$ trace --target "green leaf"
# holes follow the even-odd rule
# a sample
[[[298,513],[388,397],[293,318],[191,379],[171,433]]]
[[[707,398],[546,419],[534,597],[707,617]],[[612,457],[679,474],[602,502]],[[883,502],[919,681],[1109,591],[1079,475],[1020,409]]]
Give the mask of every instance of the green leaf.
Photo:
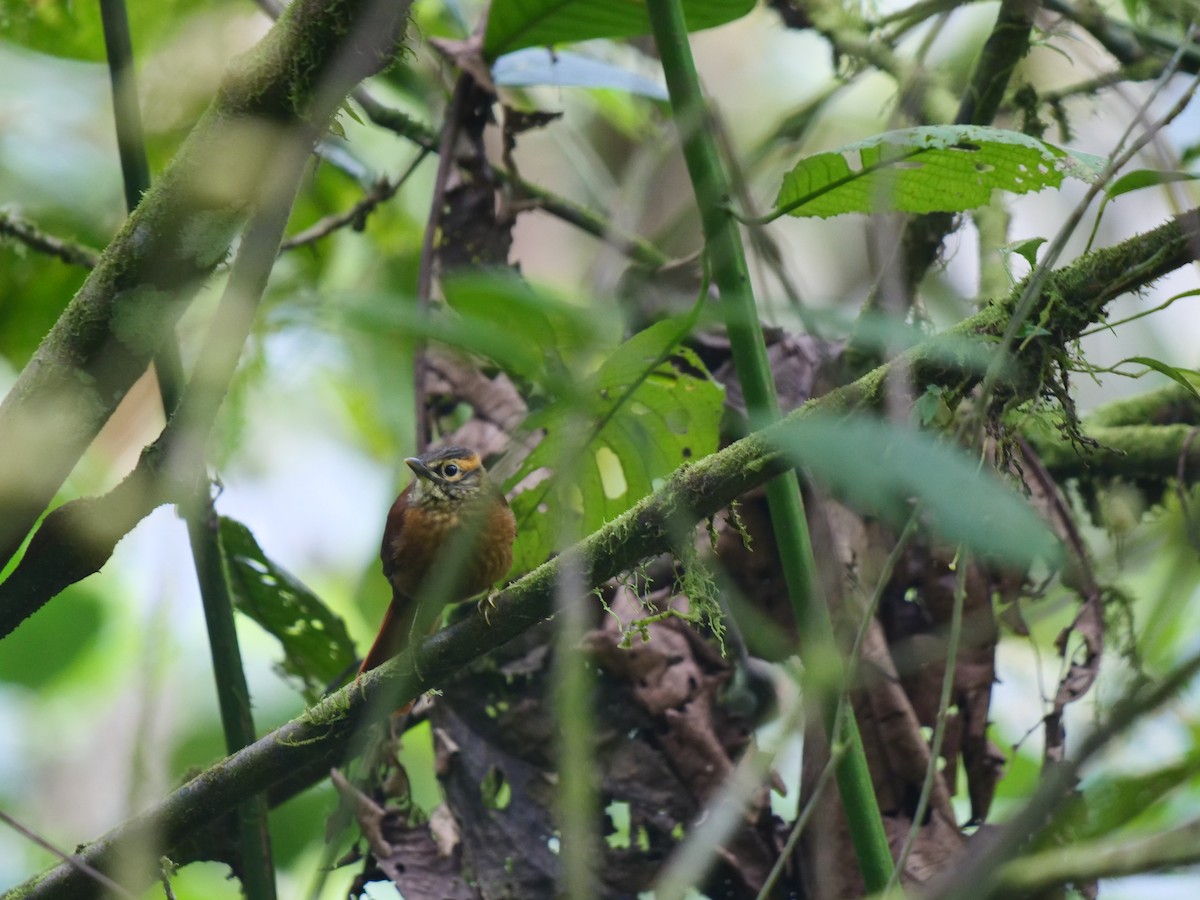
[[[355,662],[355,649],[342,620],[301,582],[267,558],[246,526],[230,518],[220,517],[220,537],[235,606],[280,641],[285,652],[280,671],[299,681],[303,693],[310,702],[321,698],[327,685]]]
[[[569,302],[545,289],[536,287],[506,271],[474,271],[447,277],[442,284],[447,303],[461,318],[448,326],[445,337],[452,344],[455,333],[471,339],[458,345],[493,359],[510,374],[542,386],[555,393],[571,383],[564,375],[583,371],[597,365],[599,353],[615,346],[619,335],[616,322],[590,308]]]
[[[648,34],[651,29],[644,4],[627,0],[497,0],[491,5],[484,40],[484,57],[493,61],[502,55],[524,47],[543,46],[601,38],[617,38]],[[755,0],[683,0],[683,9],[689,31],[696,31],[720,25],[741,17],[753,8]]]
[[[43,688],[68,671],[74,663],[96,647],[96,637],[108,618],[103,600],[96,589],[85,584],[75,584],[70,586],[22,624],[14,633],[4,638],[0,661],[0,681],[33,689]]]
[[[786,426],[778,446],[807,474],[861,511],[879,516],[898,528],[908,520],[917,501],[922,519],[943,540],[963,544],[982,558],[1024,566],[1039,558],[1058,557],[1058,543],[1044,522],[1017,493],[955,446],[935,440],[930,434],[899,427],[871,418],[811,418]]]
[[[1177,368],[1154,358],[1143,356],[1135,356],[1121,360],[1117,365],[1128,362],[1141,364],[1168,377],[1185,388],[1196,398],[1200,400],[1200,394],[1188,376],[1200,378],[1200,374],[1192,370]]]
[[[1103,158],[1068,151],[1021,133],[983,126],[923,126],[888,132],[801,160],[784,178],[775,206],[778,212],[798,216],[828,217],[850,212],[867,213],[890,210],[914,213],[957,212],[987,205],[994,189],[1022,193],[1060,186],[1064,176],[1093,181],[1107,165]],[[856,153],[858,166],[853,168],[847,156]]]
[[[551,476],[516,495],[512,504],[519,525],[513,573],[521,573],[541,563],[560,545],[563,535],[586,535],[627,510],[680,465],[715,451],[723,405],[723,389],[708,376],[696,354],[678,345],[691,326],[691,318],[666,320],[644,330],[619,347],[571,401],[559,401],[527,418],[525,430],[545,429],[545,436],[507,484],[511,487],[542,468]]]
[[[948,425],[953,416],[944,399],[945,388],[939,385],[929,385],[921,396],[917,398],[914,408],[921,424],[925,426],[935,425],[942,426]]]
[[[101,62],[106,58],[99,3],[74,0],[37,0],[33,2],[5,3],[0,15],[0,22],[6,41],[53,56]],[[211,15],[213,4],[200,0],[164,0],[164,2],[137,5],[133,36],[135,55],[143,48],[157,45],[194,11]]]
[[[1010,253],[1018,255],[1025,259],[1031,268],[1035,268],[1037,264],[1037,253],[1041,246],[1046,243],[1046,239],[1041,237],[1035,237],[1013,243],[1005,247],[1000,248],[1002,253]]]
[[[1171,816],[1169,805],[1163,801],[1169,794],[1195,778],[1200,766],[1200,757],[1193,751],[1179,762],[1142,772],[1129,774],[1100,772],[1089,778],[1081,794],[1077,794],[1057,813],[1055,824],[1049,832],[1041,836],[1037,842],[1040,847],[1056,846],[1064,839],[1076,841],[1102,837],[1119,832],[1139,831],[1136,823],[1141,820],[1142,827],[1158,827]]]
[[[1182,181],[1200,180],[1200,174],[1177,171],[1135,170],[1124,175],[1112,182],[1105,191],[1106,199],[1112,199],[1124,194],[1150,187]]]

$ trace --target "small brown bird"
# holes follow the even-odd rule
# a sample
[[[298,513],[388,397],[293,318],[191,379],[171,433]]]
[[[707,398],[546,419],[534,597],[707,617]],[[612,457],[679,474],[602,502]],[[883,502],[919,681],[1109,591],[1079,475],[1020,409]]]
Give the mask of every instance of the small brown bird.
[[[489,590],[510,569],[516,530],[515,519],[502,492],[491,482],[477,452],[460,446],[429,451],[421,456],[404,459],[415,476],[393,504],[387,518],[381,549],[382,571],[392,586],[393,596],[376,639],[358,671],[360,675],[395,656],[409,639],[423,585],[435,565],[461,567],[446,602],[460,601]]]

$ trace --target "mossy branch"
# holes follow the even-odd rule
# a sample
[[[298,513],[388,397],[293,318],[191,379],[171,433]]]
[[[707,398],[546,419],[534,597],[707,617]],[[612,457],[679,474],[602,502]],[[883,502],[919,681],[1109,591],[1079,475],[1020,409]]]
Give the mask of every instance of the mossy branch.
[[[498,595],[490,626],[477,615],[433,635],[417,649],[418,668],[410,650],[254,744],[214,765],[143,814],[82,849],[78,856],[103,871],[128,847],[150,845],[183,858],[198,858],[196,841],[250,794],[266,790],[277,796],[323,779],[330,765],[344,754],[367,709],[393,707],[452,677],[456,672],[551,615],[559,564],[552,560]],[[723,450],[677,471],[665,486],[579,544],[583,583],[597,586],[648,557],[668,550],[679,522],[697,522],[729,505],[733,500],[790,468],[778,445],[782,436],[814,415],[841,413],[879,401],[893,362],[832,393],[811,401],[777,424],[754,433]],[[1120,293],[1138,287],[1193,260],[1200,245],[1200,215],[1193,211],[1120,245],[1091,254],[1052,274],[1034,315],[1052,312],[1064,320],[1058,338],[1068,341],[1101,317],[1104,305]],[[979,378],[953,369],[936,338],[910,349],[900,361],[921,388],[945,378]],[[88,885],[76,869],[64,864],[39,876],[4,897],[71,898],[82,896]],[[996,340],[1023,293],[1019,285],[1010,295],[960,323],[952,332]],[[1010,383],[1014,399],[1031,399],[1049,348],[1039,351],[1031,341],[1019,363],[1034,368]]]
[[[1083,429],[1083,437],[1096,442],[1094,446],[1083,447],[1057,434],[1033,433],[1027,435],[1031,444],[1048,471],[1057,479],[1081,478],[1088,479],[1110,479],[1118,477],[1146,482],[1165,481],[1176,478],[1181,470],[1189,483],[1200,479],[1200,429],[1194,425],[1173,424],[1169,425],[1134,425]]]
[[[256,201],[258,186],[271,166],[279,132],[301,127],[319,135],[344,97],[355,83],[390,63],[403,31],[409,4],[356,0],[296,0],[256,48],[239,58],[227,74],[216,97],[159,182],[143,198],[0,405],[0,506],[0,565],[10,559],[88,445],[159,349],[201,283],[224,258],[234,235]]]
[[[1112,837],[1064,846],[1025,856],[1004,865],[998,872],[999,892],[1004,896],[1030,896],[1069,884],[1084,884],[1104,878],[1116,878],[1162,869],[1193,865],[1200,862],[1200,820],[1194,819],[1185,824],[1159,833],[1133,837]]]

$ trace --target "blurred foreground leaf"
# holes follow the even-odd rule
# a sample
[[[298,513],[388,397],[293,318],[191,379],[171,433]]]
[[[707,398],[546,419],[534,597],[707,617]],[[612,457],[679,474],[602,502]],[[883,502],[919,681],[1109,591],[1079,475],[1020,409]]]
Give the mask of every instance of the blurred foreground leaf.
[[[502,270],[455,273],[444,279],[443,290],[448,305],[460,316],[450,324],[444,337],[451,343],[457,334],[462,339],[457,345],[493,359],[511,375],[540,386],[554,394],[570,388],[571,375],[593,366],[599,354],[615,347],[619,340],[619,324],[591,307],[581,306]]]
[[[327,685],[356,660],[355,649],[342,620],[302,583],[266,557],[247,527],[233,519],[220,517],[220,536],[236,608],[251,618],[280,641],[284,650],[284,658],[280,666],[283,673],[298,680],[306,698],[313,701],[321,697]]]
[[[903,526],[913,509],[914,500],[920,503],[922,518],[938,536],[952,543],[962,543],[975,554],[990,560],[1024,566],[1038,559],[1057,558],[1060,548],[1048,527],[1018,493],[955,446],[937,440],[928,433],[897,427],[872,418],[812,418],[785,426],[785,435],[777,444],[809,475],[862,512],[877,515],[895,526]]]
[[[106,58],[99,3],[73,0],[32,0],[28,2],[5,3],[0,11],[0,24],[7,40],[26,48],[55,56],[103,63]],[[201,0],[166,0],[152,4],[140,4],[136,11],[136,40],[139,47],[157,44],[192,11],[210,10],[215,5]]]

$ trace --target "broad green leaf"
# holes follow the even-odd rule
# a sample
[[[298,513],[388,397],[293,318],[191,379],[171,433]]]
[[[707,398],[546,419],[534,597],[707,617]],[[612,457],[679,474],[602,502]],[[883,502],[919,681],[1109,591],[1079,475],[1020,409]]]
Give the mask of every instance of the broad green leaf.
[[[1112,182],[1105,191],[1106,199],[1112,199],[1124,194],[1150,187],[1182,181],[1200,180],[1200,174],[1179,171],[1136,170],[1124,175]]]
[[[1144,365],[1153,370],[1165,375],[1188,390],[1195,398],[1200,399],[1200,394],[1192,382],[1187,376],[1189,375],[1195,378],[1200,378],[1200,374],[1192,370],[1178,368],[1153,358],[1145,356],[1133,356],[1120,361],[1117,365],[1128,362]]]
[[[651,30],[644,3],[626,0],[497,0],[491,5],[484,37],[484,57],[493,61],[502,55],[525,47],[544,46],[602,38],[617,38],[648,34]],[[754,7],[754,0],[683,0],[683,9],[689,31],[697,31],[726,23],[747,14]]]
[[[707,455],[716,450],[724,390],[710,379],[696,355],[677,344],[688,330],[689,321],[666,320],[644,330],[619,347],[587,383],[576,391],[577,400],[558,402],[529,417],[524,426],[529,433],[544,428],[545,436],[506,485],[510,488],[541,468],[550,471],[550,477],[521,492],[512,501],[519,528],[513,572],[522,573],[542,562],[560,544],[563,536],[582,536],[599,528],[654,490],[658,482],[683,463]]]
[[[247,526],[223,516],[220,520],[220,537],[235,606],[280,641],[285,655],[280,667],[284,674],[298,680],[307,699],[314,701],[321,697],[327,685],[348,668],[356,659],[355,649],[342,620],[302,583],[266,557]]]
[[[955,446],[935,440],[930,434],[895,426],[873,418],[811,418],[786,426],[778,445],[803,471],[854,507],[901,527],[918,503],[921,517],[942,540],[966,545],[972,552],[987,559],[1021,565],[1059,555],[1058,543],[1048,528],[1026,502],[1013,490]]]
[[[552,52],[546,48],[532,47],[509,53],[496,60],[492,70],[493,81],[497,86],[518,87],[540,86],[614,89],[659,100],[668,100],[668,93],[662,84],[616,64],[569,52]]]
[[[986,205],[996,189],[1022,193],[1060,186],[1064,176],[1094,181],[1107,164],[1103,158],[1069,151],[1017,132],[982,126],[923,126],[889,132],[803,159],[785,176],[775,204],[777,212],[798,216],[828,217],[850,212],[867,213],[890,210],[913,213],[958,212]]]
[[[96,646],[96,636],[108,619],[104,599],[94,588],[83,583],[70,586],[22,624],[16,631],[4,638],[0,659],[0,681],[33,689],[43,688],[65,673],[75,662]]]

